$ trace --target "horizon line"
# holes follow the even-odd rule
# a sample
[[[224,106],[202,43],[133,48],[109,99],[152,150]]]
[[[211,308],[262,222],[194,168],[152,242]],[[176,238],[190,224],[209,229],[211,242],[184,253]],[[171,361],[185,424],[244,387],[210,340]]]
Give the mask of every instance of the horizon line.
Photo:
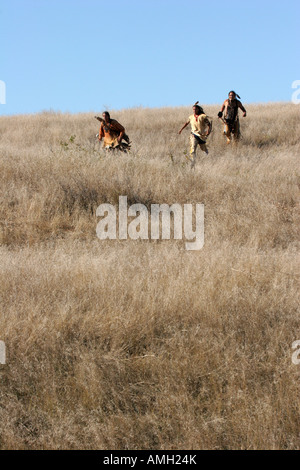
[[[16,113],[0,114],[0,118],[5,117],[10,117],[23,116],[45,114],[64,114],[73,115],[84,114],[99,113],[100,111],[93,110],[79,111],[57,110],[50,108],[48,109],[42,109],[38,111],[29,112],[25,113],[25,112]],[[193,106],[193,104],[186,105],[181,105],[151,106],[138,105],[130,107],[124,108],[108,108],[105,104],[102,108],[101,113],[109,109],[111,113],[112,112],[117,112],[137,110],[157,110],[168,109],[189,108]],[[251,102],[242,101],[245,106],[255,106],[259,105],[263,106],[283,104],[288,105],[286,104],[296,105],[291,101],[285,101],[280,101]],[[207,107],[220,106],[223,104],[217,103],[201,103],[201,107]]]

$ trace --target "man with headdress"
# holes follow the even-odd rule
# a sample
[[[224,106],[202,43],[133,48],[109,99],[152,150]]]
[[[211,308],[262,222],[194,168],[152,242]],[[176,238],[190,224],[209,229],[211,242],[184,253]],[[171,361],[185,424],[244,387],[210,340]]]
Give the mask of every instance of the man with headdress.
[[[218,114],[218,117],[224,122],[225,126],[224,133],[226,136],[228,145],[231,141],[231,134],[233,134],[234,141],[238,141],[240,137],[240,127],[238,114],[238,110],[241,109],[243,112],[243,117],[246,117],[246,110],[239,99],[241,98],[234,91],[230,91],[228,95],[228,99],[225,100],[222,106],[221,110]],[[224,119],[223,116],[223,111],[224,113]]]
[[[207,154],[208,154],[208,150],[206,144],[207,138],[211,132],[212,126],[211,122],[201,106],[199,106],[197,101],[193,107],[193,114],[189,116],[188,120],[179,131],[179,134],[181,134],[182,130],[190,124],[191,125],[190,146],[190,152],[191,168],[195,168],[196,158],[196,151],[198,144],[201,150]]]
[[[98,136],[99,141],[103,141],[103,147],[106,149],[112,149],[117,148],[120,150],[128,150],[130,147],[129,137],[125,133],[125,128],[116,120],[111,118],[109,112],[106,111],[102,113],[102,118],[95,116],[101,123]],[[127,143],[121,142],[123,138]]]

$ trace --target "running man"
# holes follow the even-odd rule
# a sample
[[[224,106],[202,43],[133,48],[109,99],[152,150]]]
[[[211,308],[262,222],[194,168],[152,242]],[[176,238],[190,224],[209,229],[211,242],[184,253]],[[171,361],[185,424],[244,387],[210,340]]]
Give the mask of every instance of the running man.
[[[230,144],[231,140],[231,133],[235,142],[237,142],[240,138],[240,127],[238,114],[238,110],[241,109],[243,112],[243,117],[246,117],[246,110],[239,99],[241,98],[234,91],[230,91],[228,95],[228,99],[225,100],[222,106],[221,110],[218,114],[218,117],[224,122],[225,126],[224,133],[227,139],[227,144]],[[223,117],[223,111],[224,113],[224,120]]]
[[[103,148],[108,149],[108,150],[117,148],[124,151],[129,149],[130,147],[129,137],[125,133],[125,128],[116,120],[111,118],[109,112],[105,111],[102,115],[102,118],[95,116],[101,123],[98,136],[99,141],[103,141]],[[121,142],[123,138],[127,143]]]
[[[193,108],[193,114],[189,116],[188,120],[183,126],[178,133],[181,134],[182,130],[186,128],[189,124],[191,125],[190,146],[190,154],[191,168],[195,168],[196,158],[196,151],[198,144],[201,150],[207,154],[208,154],[208,150],[206,144],[206,140],[211,132],[212,126],[211,122],[208,117],[204,112],[203,108],[196,102]]]

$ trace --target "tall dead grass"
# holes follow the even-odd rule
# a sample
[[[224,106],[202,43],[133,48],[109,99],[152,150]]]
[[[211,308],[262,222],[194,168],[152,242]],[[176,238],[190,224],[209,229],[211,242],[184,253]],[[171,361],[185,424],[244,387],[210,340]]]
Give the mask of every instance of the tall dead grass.
[[[299,338],[299,264],[297,259],[299,234],[299,110],[296,105],[280,104],[247,106],[248,117],[241,120],[243,139],[237,147],[225,146],[221,124],[214,117],[214,130],[209,142],[209,157],[200,155],[195,172],[191,171],[184,156],[188,151],[188,131],[176,134],[190,113],[190,108],[158,109],[132,109],[111,113],[124,125],[133,142],[131,154],[107,155],[94,140],[98,125],[91,114],[70,115],[51,113],[0,118],[1,231],[0,336],[7,348],[7,364],[0,367],[0,448],[8,449],[299,449],[299,367],[292,364],[292,342]],[[96,236],[96,207],[103,202],[117,204],[119,195],[127,195],[129,205],[139,201],[149,208],[152,203],[205,203],[205,247],[197,252],[187,252],[182,241],[99,241]],[[215,117],[219,108],[212,106],[204,109],[211,116]]]

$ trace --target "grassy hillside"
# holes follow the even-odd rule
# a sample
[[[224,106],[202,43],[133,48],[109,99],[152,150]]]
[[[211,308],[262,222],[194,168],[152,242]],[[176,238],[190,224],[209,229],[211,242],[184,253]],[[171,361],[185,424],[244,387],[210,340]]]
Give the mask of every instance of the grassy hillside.
[[[7,364],[0,366],[0,449],[299,449],[299,367],[292,363],[292,343],[299,338],[299,193],[300,107],[291,104],[247,105],[248,117],[241,120],[242,140],[237,146],[226,146],[215,106],[204,107],[207,114],[214,118],[213,132],[209,139],[209,156],[199,155],[195,171],[190,170],[184,155],[189,151],[189,129],[177,134],[191,112],[190,108],[133,109],[112,113],[125,127],[133,143],[131,154],[106,154],[95,140],[98,124],[91,114],[70,115],[51,113],[0,118],[0,170],[1,186],[0,251],[1,261],[0,300],[0,337],[7,347]],[[100,241],[96,236],[96,207],[105,201],[117,205],[119,195],[127,195],[129,205],[139,201],[149,208],[152,203],[205,203],[205,244],[201,251],[186,251],[182,241]]]

